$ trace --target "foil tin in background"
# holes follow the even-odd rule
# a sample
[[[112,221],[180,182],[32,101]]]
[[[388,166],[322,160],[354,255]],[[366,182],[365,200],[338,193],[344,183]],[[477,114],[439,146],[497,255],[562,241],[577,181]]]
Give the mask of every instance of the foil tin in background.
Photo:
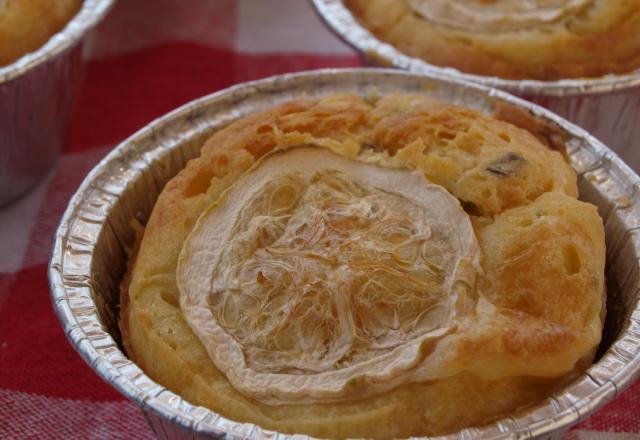
[[[608,258],[607,278],[611,281],[603,356],[588,371],[568,386],[534,408],[484,427],[465,429],[447,439],[496,438],[559,438],[572,426],[615,397],[640,374],[640,309],[637,292],[640,285],[640,179],[610,150],[584,131],[542,108],[502,92],[466,83],[452,82],[440,77],[413,74],[397,70],[371,69],[328,70],[279,76],[239,85],[192,102],[150,124],[117,147],[88,175],[70,202],[59,227],[49,268],[49,276],[53,305],[68,338],[78,352],[100,376],[141,407],[151,427],[159,438],[253,438],[304,439],[308,437],[277,434],[254,425],[233,422],[205,408],[195,406],[153,381],[121,351],[117,326],[119,296],[118,287],[126,267],[126,248],[134,242],[131,220],[146,222],[158,195],[167,181],[182,169],[190,158],[195,157],[204,141],[210,134],[238,118],[290,100],[342,92],[373,96],[390,93],[416,93],[474,108],[489,114],[505,106],[515,106],[564,134],[571,165],[577,170],[582,198],[597,205],[605,222]]]
[[[27,54],[8,66],[0,67],[0,206],[14,200],[38,182],[51,168],[60,154],[65,141],[69,121],[82,75],[83,53],[89,33],[111,7],[113,0],[85,0],[80,10],[61,32],[57,33],[44,45],[34,52]]]
[[[470,81],[490,87],[498,88],[517,95],[545,107],[582,127],[618,153],[636,172],[640,172],[640,70],[626,75],[611,75],[600,78],[588,79],[574,79],[554,81],[512,80],[463,73],[455,69],[436,66],[419,59],[404,54],[392,46],[379,40],[356,20],[344,4],[344,0],[310,0],[320,16],[335,33],[359,52],[367,63],[380,66],[395,67],[419,73],[446,75],[452,79]]]

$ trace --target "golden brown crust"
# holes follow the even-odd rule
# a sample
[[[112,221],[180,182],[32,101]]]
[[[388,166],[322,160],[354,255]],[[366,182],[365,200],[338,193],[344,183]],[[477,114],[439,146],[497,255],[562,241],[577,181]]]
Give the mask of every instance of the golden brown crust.
[[[346,0],[346,4],[360,23],[382,40],[393,45],[406,54],[420,58],[432,64],[445,67],[453,67],[463,72],[512,79],[528,79],[555,80],[565,78],[597,77],[612,73],[621,74],[640,68],[640,35],[637,31],[640,27],[640,0],[594,0],[589,7],[560,20],[533,27],[501,31],[493,29],[487,31],[467,30],[447,26],[427,20],[412,9],[408,0]]]
[[[8,65],[15,61],[22,56],[39,48],[56,33],[61,30],[78,11],[82,4],[82,0],[1,0],[0,5],[0,66]]]
[[[149,219],[128,289],[123,282],[122,332],[129,355],[153,378],[190,401],[208,407],[232,419],[250,422],[278,431],[306,433],[321,437],[364,437],[383,438],[441,434],[486,422],[543,398],[564,379],[515,376],[490,382],[466,371],[443,380],[406,385],[366,399],[349,402],[267,406],[237,392],[215,366],[181,314],[175,275],[178,256],[184,241],[201,213],[260,157],[276,147],[313,143],[328,146],[346,155],[386,153],[390,164],[416,169],[466,203],[464,207],[474,215],[474,228],[484,254],[482,265],[488,275],[479,285],[478,294],[500,308],[506,324],[522,331],[502,332],[492,324],[460,350],[470,355],[478,351],[488,354],[476,369],[493,368],[491,353],[537,362],[552,352],[592,351],[600,336],[580,334],[573,331],[594,312],[599,317],[599,303],[603,286],[604,244],[602,224],[594,208],[577,200],[576,176],[559,153],[548,150],[531,133],[475,112],[422,97],[391,95],[371,103],[353,95],[335,95],[316,100],[300,100],[245,117],[213,135],[202,148],[200,157],[191,161],[163,190]],[[525,270],[524,284],[540,276],[560,276],[558,286],[567,290],[572,313],[563,313],[564,290],[544,290],[553,283],[521,287],[511,273]],[[547,240],[524,267],[516,254],[526,251],[517,244],[522,240]],[[556,255],[564,265],[547,273],[540,268]],[[514,266],[499,271],[500,261]],[[540,316],[547,318],[549,325],[540,327]],[[530,342],[532,330],[543,334]],[[577,244],[572,241],[574,227],[577,231]]]
[[[122,344],[129,357],[133,360],[134,351],[130,344],[129,329],[129,289],[135,268],[135,265],[144,233],[144,228],[137,220],[133,220],[130,225],[134,232],[134,241],[131,247],[126,249],[127,259],[127,265],[125,273],[119,285],[119,307],[118,326],[120,333]]]

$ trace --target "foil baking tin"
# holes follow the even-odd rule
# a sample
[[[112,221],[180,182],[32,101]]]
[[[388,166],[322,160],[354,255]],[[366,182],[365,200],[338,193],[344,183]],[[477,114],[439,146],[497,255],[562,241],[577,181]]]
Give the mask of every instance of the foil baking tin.
[[[317,12],[327,25],[331,29],[344,41],[358,51],[367,63],[386,67],[394,67],[418,73],[445,75],[453,79],[468,81],[505,90],[547,108],[584,128],[614,150],[636,171],[640,173],[640,70],[623,75],[608,75],[600,78],[582,79],[569,79],[554,81],[522,80],[513,80],[463,73],[456,69],[432,65],[421,59],[406,55],[391,45],[381,41],[359,23],[345,5],[343,0],[311,0]]]
[[[16,198],[33,186],[50,170],[62,151],[69,121],[82,75],[83,55],[91,31],[113,4],[113,0],[85,0],[81,8],[61,32],[56,34],[38,50],[27,54],[8,66],[0,67],[0,206]]]
[[[638,298],[640,279],[640,178],[614,153],[583,130],[542,108],[502,92],[467,83],[452,82],[442,77],[421,75],[386,69],[328,69],[304,73],[283,75],[239,85],[194,101],[153,122],[122,143],[91,171],[71,200],[58,229],[49,269],[52,303],[68,338],[77,351],[101,377],[141,407],[151,427],[159,438],[253,438],[304,439],[308,436],[278,434],[255,425],[231,421],[205,408],[191,404],[151,379],[122,352],[117,325],[119,295],[118,287],[126,267],[127,249],[135,241],[131,221],[146,222],[158,195],[167,181],[184,167],[187,161],[196,156],[206,138],[235,119],[295,99],[347,92],[368,96],[396,93],[419,94],[473,108],[489,114],[503,105],[516,106],[565,134],[569,160],[578,173],[581,198],[597,205],[605,222],[609,279],[608,314],[601,357],[585,374],[540,404],[524,412],[483,427],[466,429],[445,439],[492,438],[559,438],[572,426],[615,397],[640,375],[640,309]]]

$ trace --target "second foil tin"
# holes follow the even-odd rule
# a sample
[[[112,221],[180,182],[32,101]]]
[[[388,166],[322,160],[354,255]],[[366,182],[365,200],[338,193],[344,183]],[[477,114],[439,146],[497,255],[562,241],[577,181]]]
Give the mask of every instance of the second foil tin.
[[[436,66],[417,58],[406,55],[391,45],[381,41],[359,23],[345,5],[343,0],[310,0],[320,16],[331,29],[348,44],[357,50],[367,63],[387,67],[394,67],[418,73],[445,75],[455,80],[472,81],[479,84],[504,90],[547,108],[584,128],[619,154],[636,172],[640,172],[640,70],[624,75],[611,75],[599,78],[587,79],[570,79],[554,81],[520,80],[513,80],[463,73],[456,69]]]
[[[58,229],[49,269],[51,296],[55,311],[71,344],[99,376],[140,406],[155,434],[161,439],[247,438],[304,439],[308,436],[278,434],[255,425],[232,421],[208,409],[194,405],[154,381],[122,352],[118,327],[119,285],[127,265],[127,249],[134,241],[133,220],[145,223],[163,186],[197,154],[205,139],[234,120],[291,100],[344,92],[372,96],[394,93],[419,94],[469,107],[490,115],[506,106],[519,109],[564,136],[570,163],[578,173],[581,198],[596,205],[605,222],[607,246],[608,312],[600,358],[582,376],[538,405],[518,414],[479,428],[469,428],[445,438],[450,439],[491,439],[534,438],[558,439],[571,427],[614,398],[640,375],[640,308],[638,298],[640,283],[640,178],[610,150],[583,130],[540,107],[502,92],[466,83],[452,82],[443,78],[382,69],[332,69],[274,77],[239,85],[192,102],[153,122],[122,143],[92,170],[71,200]]]
[[[0,67],[0,206],[17,198],[43,178],[50,170],[60,155],[65,141],[69,122],[82,76],[83,58],[91,32],[111,7],[114,0],[85,0],[81,8],[62,31],[56,34],[38,50],[27,54],[8,66]]]

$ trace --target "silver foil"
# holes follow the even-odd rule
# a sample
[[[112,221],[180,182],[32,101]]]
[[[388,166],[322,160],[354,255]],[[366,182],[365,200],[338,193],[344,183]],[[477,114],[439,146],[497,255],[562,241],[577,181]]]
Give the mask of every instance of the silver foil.
[[[49,276],[53,305],[68,338],[78,352],[101,377],[141,407],[150,425],[159,438],[253,438],[304,439],[308,437],[278,434],[254,425],[231,421],[205,408],[193,405],[152,380],[121,351],[117,326],[118,287],[126,267],[126,249],[134,241],[131,220],[146,222],[157,197],[166,182],[195,157],[206,138],[235,119],[293,99],[345,92],[369,96],[398,92],[419,94],[470,107],[489,114],[506,104],[521,108],[563,133],[571,163],[578,173],[581,198],[594,203],[605,221],[609,280],[608,315],[600,359],[575,381],[537,406],[488,426],[467,429],[445,438],[452,439],[491,438],[559,438],[572,426],[615,397],[640,375],[640,307],[637,294],[640,283],[640,178],[610,150],[585,131],[542,108],[502,92],[467,83],[452,82],[442,77],[418,75],[397,70],[373,69],[327,70],[284,75],[239,85],[192,102],[153,122],[122,143],[92,170],[71,200],[59,227],[49,268]]]
[[[0,206],[16,198],[29,189],[50,170],[60,154],[65,141],[69,121],[82,75],[83,55],[90,32],[111,7],[113,0],[85,0],[80,10],[64,29],[55,35],[39,49],[22,57],[12,64],[0,68]]]
[[[600,78],[582,79],[570,79],[554,81],[520,80],[513,80],[463,73],[455,69],[436,66],[417,58],[406,55],[391,45],[381,41],[359,23],[344,4],[344,0],[310,0],[321,18],[344,41],[358,51],[366,62],[377,66],[394,67],[418,73],[444,75],[456,80],[472,81],[476,83],[505,90],[547,108],[584,128],[614,150],[636,171],[640,173],[640,79],[640,70],[624,75],[608,75]]]

